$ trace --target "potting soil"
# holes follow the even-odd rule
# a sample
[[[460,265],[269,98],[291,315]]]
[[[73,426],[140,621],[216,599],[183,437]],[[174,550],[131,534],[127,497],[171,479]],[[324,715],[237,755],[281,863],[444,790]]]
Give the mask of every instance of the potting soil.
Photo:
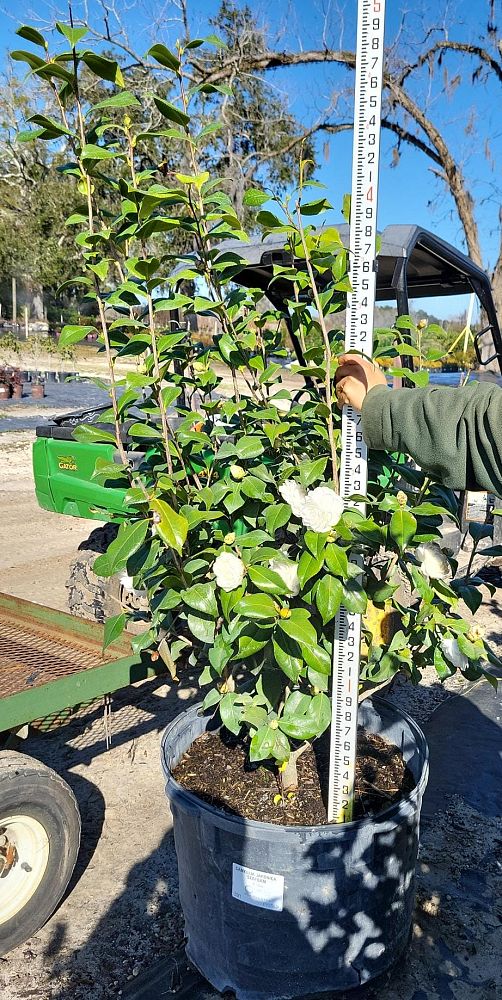
[[[225,733],[204,733],[195,740],[174,771],[174,776],[179,783],[205,801],[226,811],[252,820],[283,825],[327,825],[326,809],[329,754],[329,743],[326,737],[320,739],[298,758],[298,791],[281,797],[277,768],[270,761],[254,764],[249,762],[247,749],[239,739]],[[374,815],[411,792],[415,784],[413,776],[405,763],[401,752],[396,746],[379,736],[359,729],[354,811],[354,820]]]

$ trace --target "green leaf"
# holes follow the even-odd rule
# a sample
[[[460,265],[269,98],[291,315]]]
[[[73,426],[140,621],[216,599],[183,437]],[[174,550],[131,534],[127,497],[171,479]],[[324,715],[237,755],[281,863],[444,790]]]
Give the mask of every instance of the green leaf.
[[[268,724],[268,715],[265,709],[257,705],[252,704],[247,706],[242,716],[243,721],[256,729],[260,729]]]
[[[288,758],[290,751],[289,743],[278,729],[272,729],[267,725],[257,730],[251,741],[250,750],[250,760],[255,762],[273,757],[278,761],[282,761]]]
[[[477,542],[486,537],[493,537],[493,525],[474,522],[469,522],[469,533],[473,539]]]
[[[151,439],[160,440],[162,437],[162,432],[157,428],[149,424],[140,422],[136,422],[130,426],[128,432],[131,437],[139,439]]]
[[[133,107],[141,107],[141,103],[131,91],[122,91],[114,95],[99,102],[92,107],[90,111],[94,111],[102,109]]]
[[[249,578],[256,588],[264,593],[276,595],[284,595],[289,592],[286,585],[278,573],[264,566],[257,565],[249,567],[248,574]]]
[[[329,543],[326,547],[324,554],[326,564],[333,574],[346,578],[348,574],[348,558],[345,549],[333,543]]]
[[[181,590],[181,596],[186,604],[190,607],[207,615],[212,618],[216,618],[218,614],[218,607],[215,595],[215,585],[210,583],[200,584],[194,585],[186,590]]]
[[[267,229],[283,228],[284,224],[278,217],[269,211],[260,211],[256,218],[257,223]]]
[[[251,459],[259,456],[264,453],[264,448],[260,438],[251,436],[244,436],[237,441],[235,447],[237,456],[241,459]]]
[[[415,588],[422,599],[428,604],[432,603],[434,596],[434,591],[418,568],[411,563],[407,565],[411,574]]]
[[[313,460],[305,460],[300,463],[299,467],[300,477],[300,481],[303,487],[307,487],[323,477],[327,462],[326,457]]]
[[[114,83],[123,88],[124,82],[122,72],[118,64],[115,60],[110,59],[90,51],[86,51],[81,53],[80,57],[92,72],[100,78]]]
[[[279,628],[298,644],[299,650],[305,661],[316,670],[324,674],[329,674],[331,671],[331,658],[324,648],[318,645],[317,640],[317,635],[315,629],[308,620],[292,617],[289,619],[279,619],[278,624]]]
[[[163,44],[158,43],[149,48],[147,55],[152,57],[161,65],[177,73],[179,72],[181,64],[178,58]]]
[[[428,371],[421,370],[414,372],[409,372],[407,376],[411,382],[415,385],[419,387],[424,387],[428,385],[429,381],[429,375]]]
[[[79,342],[89,334],[94,334],[98,332],[94,326],[75,326],[69,325],[63,327],[58,342],[60,347],[66,347]]]
[[[252,207],[260,206],[269,200],[270,196],[260,189],[254,188],[249,188],[245,193],[243,199],[243,204]]]
[[[232,692],[224,695],[220,702],[219,707],[220,714],[223,725],[231,732],[235,735],[239,734],[242,724],[242,717],[243,711],[242,706],[236,703],[237,695]]]
[[[113,643],[123,632],[126,624],[126,617],[125,613],[121,613],[107,619],[104,626],[103,643],[102,649],[104,654],[105,649]]]
[[[245,596],[235,605],[234,610],[236,613],[250,619],[264,619],[275,618],[277,614],[275,604],[271,597],[265,594],[254,594]]]
[[[40,32],[30,26],[24,25],[17,29],[15,33],[22,38],[31,42],[47,50],[47,42]]]
[[[296,685],[302,672],[303,666],[303,660],[298,654],[298,647],[296,643],[292,643],[290,639],[278,631],[273,640],[273,649],[275,661],[286,676]]]
[[[44,59],[37,55],[28,51],[22,50],[15,50],[9,53],[12,60],[25,62],[34,70],[45,67],[47,65]]]
[[[473,642],[463,635],[459,633],[457,636],[457,640],[459,648],[470,660],[478,660],[486,656],[482,640],[480,640]]]
[[[156,96],[154,96],[154,102],[157,108],[162,115],[169,120],[186,127],[190,121],[190,117],[186,114],[167,101]]]
[[[165,501],[159,500],[152,500],[149,505],[152,512],[158,516],[158,520],[155,521],[155,528],[157,533],[166,544],[180,554],[187,537],[188,529],[188,521],[186,517],[175,512],[171,506]]]
[[[367,599],[366,594],[358,580],[352,579],[343,584],[343,598],[342,603],[350,613],[358,614],[362,614],[366,611]]]
[[[440,679],[443,681],[455,673],[455,668],[443,655],[439,647],[434,648],[434,666]]]
[[[271,506],[265,510],[264,515],[267,530],[271,536],[275,537],[275,533],[279,528],[284,526],[289,521],[290,513],[289,505],[283,503],[279,503]]]
[[[309,740],[322,734],[329,726],[331,719],[331,708],[330,701],[326,694],[320,693],[310,699],[307,711],[303,713],[283,715],[279,721],[280,729],[289,736],[296,739]]]
[[[482,549],[480,553],[484,556],[490,556],[497,557],[502,556],[502,545],[496,545],[494,546],[489,546]]]
[[[107,577],[112,575],[125,567],[129,558],[139,549],[145,539],[148,527],[147,519],[142,520],[123,524],[120,528],[117,536],[111,543],[105,553],[97,557],[93,564],[93,570],[97,575]]]
[[[116,439],[114,434],[102,428],[98,425],[81,424],[72,429],[72,437],[78,442],[91,444],[96,443],[111,443],[116,444]]]
[[[318,584],[316,592],[316,603],[322,618],[324,624],[332,620],[339,609],[342,601],[343,591],[343,587],[341,581],[329,574],[321,578]]]
[[[302,589],[308,581],[317,575],[323,565],[324,558],[322,553],[320,556],[315,556],[308,551],[304,551],[301,556],[298,565],[298,576]]]
[[[79,41],[86,35],[88,31],[87,27],[75,28],[58,21],[56,23],[56,27],[59,33],[66,37],[72,49],[75,48]]]
[[[104,147],[93,144],[86,144],[82,149],[81,156],[82,160],[96,160],[100,161],[105,160],[109,160],[124,155],[120,150],[112,151]]]
[[[401,553],[414,536],[417,529],[417,522],[415,517],[407,510],[401,508],[392,514],[389,526],[389,532],[390,536],[396,543]]]
[[[214,641],[215,629],[215,624],[214,620],[202,614],[202,611],[195,614],[191,613],[187,615],[187,623],[191,633],[202,642],[212,646]]]

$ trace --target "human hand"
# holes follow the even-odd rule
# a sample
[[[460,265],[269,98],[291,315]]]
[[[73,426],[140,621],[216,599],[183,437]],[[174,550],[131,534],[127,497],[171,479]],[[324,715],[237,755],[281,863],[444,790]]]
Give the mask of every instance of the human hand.
[[[335,375],[337,404],[341,408],[345,405],[350,405],[360,412],[364,401],[369,390],[377,385],[387,385],[385,374],[373,362],[369,361],[358,355],[346,354],[339,357],[339,366]]]

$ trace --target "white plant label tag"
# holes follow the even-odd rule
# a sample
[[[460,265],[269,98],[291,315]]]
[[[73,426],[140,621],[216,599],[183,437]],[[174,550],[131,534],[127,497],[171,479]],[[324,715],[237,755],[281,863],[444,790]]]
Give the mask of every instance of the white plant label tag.
[[[284,888],[284,876],[264,872],[233,863],[232,880],[232,897],[251,905],[279,912],[283,910]]]

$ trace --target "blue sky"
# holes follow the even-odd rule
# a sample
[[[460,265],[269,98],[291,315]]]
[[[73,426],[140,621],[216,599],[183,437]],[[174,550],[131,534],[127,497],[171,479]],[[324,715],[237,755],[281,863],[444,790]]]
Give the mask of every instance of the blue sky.
[[[443,92],[441,75],[437,77],[428,90],[428,99],[432,101],[432,118],[440,123],[445,136],[461,164],[479,208],[477,212],[485,266],[492,264],[498,251],[499,229],[498,220],[500,197],[497,188],[496,163],[500,167],[502,155],[502,124],[500,112],[500,87],[492,80],[487,87],[473,86],[467,71],[475,68],[475,64],[465,61],[459,64],[454,57],[444,62],[453,78],[459,67],[464,70],[464,80],[448,99]],[[450,197],[431,170],[432,164],[421,152],[402,146],[399,166],[391,167],[393,142],[386,131],[382,137],[379,203],[379,227],[394,223],[420,223],[463,249],[462,231]],[[335,0],[277,0],[267,4],[259,0],[252,7],[260,22],[269,25],[272,46],[280,49],[321,48],[324,22],[323,10],[331,9],[331,25],[326,41],[333,47],[354,47],[356,0],[339,1],[340,15],[334,16]],[[288,97],[291,111],[307,124],[316,120],[326,106],[334,90],[351,82],[351,75],[332,66],[318,68],[310,66],[276,70],[267,77],[275,88]],[[149,0],[134,3],[116,0],[137,50],[146,50],[152,41],[152,25],[161,8],[166,14],[166,22],[156,39],[171,43],[182,30],[172,17],[173,5],[167,0],[163,7]],[[324,136],[319,138],[319,168],[316,177],[327,186],[329,198],[337,209],[344,193],[350,190],[352,139],[349,133],[327,139],[328,157],[323,156]],[[441,1],[415,0],[413,7],[401,0],[387,0],[386,39],[389,44],[394,37],[406,9],[406,30],[418,41],[423,35],[423,22],[439,22]],[[53,3],[19,0],[13,16],[11,7],[0,20],[0,52],[5,60],[8,49],[30,46],[15,37],[17,23],[50,23],[54,15]],[[476,42],[487,21],[487,0],[456,0],[446,21],[452,37]],[[208,19],[218,8],[218,0],[188,0],[192,34],[205,34],[208,29]],[[102,23],[102,7],[94,0],[88,0],[89,19],[95,24]],[[75,18],[83,15],[83,6],[76,1],[73,5]],[[451,299],[446,314],[456,310]],[[425,92],[418,89],[414,93],[422,99]]]

